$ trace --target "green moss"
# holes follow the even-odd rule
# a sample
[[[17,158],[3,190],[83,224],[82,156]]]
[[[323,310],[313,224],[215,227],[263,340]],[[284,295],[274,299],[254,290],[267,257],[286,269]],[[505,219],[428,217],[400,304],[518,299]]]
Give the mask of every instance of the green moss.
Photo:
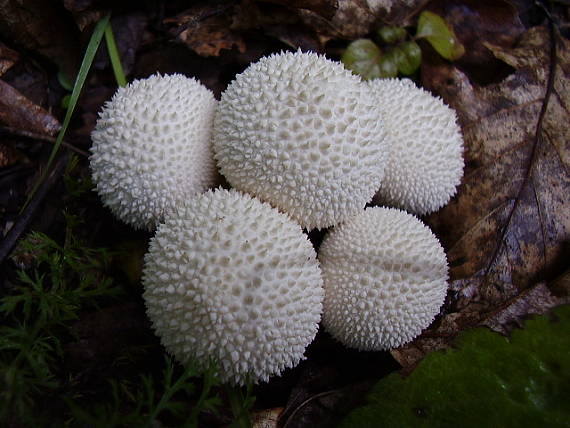
[[[570,408],[568,401],[570,394],[570,305],[556,309],[551,316],[538,317],[526,322],[524,329],[515,330],[509,339],[487,329],[479,328],[461,334],[456,344],[456,349],[429,354],[407,379],[396,373],[379,381],[368,396],[366,405],[351,412],[341,423],[340,427],[446,427],[517,426],[570,427]]]

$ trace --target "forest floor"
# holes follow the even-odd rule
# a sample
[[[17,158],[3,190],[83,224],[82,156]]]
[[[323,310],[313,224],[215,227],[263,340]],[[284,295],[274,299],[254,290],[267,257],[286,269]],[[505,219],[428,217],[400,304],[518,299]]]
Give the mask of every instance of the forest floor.
[[[568,1],[494,0],[381,1],[341,0],[287,1],[283,0],[102,2],[97,0],[31,1],[0,1],[0,389],[0,426],[245,426],[248,414],[257,426],[336,426],[351,409],[361,404],[369,388],[391,373],[411,374],[425,356],[453,347],[458,334],[482,326],[507,336],[529,318],[569,302],[570,267],[570,82],[569,7]],[[379,50],[363,60],[373,64],[398,44],[378,41],[377,30],[386,25],[406,29],[403,41],[415,41],[421,50],[421,64],[407,76],[455,109],[464,138],[465,171],[456,196],[443,209],[422,218],[442,243],[449,261],[449,293],[434,323],[412,342],[390,351],[366,352],[347,349],[321,329],[298,366],[247,390],[224,387],[211,374],[201,375],[191,367],[184,368],[167,357],[146,316],[141,279],[143,260],[152,232],[137,231],[114,217],[93,190],[88,160],[92,131],[102,107],[119,87],[104,39],[97,51],[58,151],[54,152],[70,102],[76,76],[97,23],[109,16],[123,72],[129,82],[158,73],[194,76],[218,98],[235,76],[263,56],[286,50],[314,51],[338,61],[354,39],[371,38]],[[415,37],[420,14],[428,9],[441,17],[462,48],[461,53],[446,59],[429,39]],[[316,249],[326,231],[308,233]]]

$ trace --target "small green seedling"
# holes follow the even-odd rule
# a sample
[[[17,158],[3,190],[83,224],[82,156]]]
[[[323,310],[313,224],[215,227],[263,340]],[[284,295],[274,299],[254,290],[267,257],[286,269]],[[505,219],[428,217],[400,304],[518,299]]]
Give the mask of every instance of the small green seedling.
[[[383,26],[378,29],[375,35],[378,43],[370,39],[359,39],[352,42],[342,55],[341,60],[347,68],[365,79],[396,77],[398,74],[411,75],[415,73],[422,61],[422,52],[417,40],[424,39],[444,58],[451,61],[456,60],[464,54],[464,47],[442,17],[430,11],[423,11],[419,17],[415,36],[411,36],[405,28],[393,26]]]

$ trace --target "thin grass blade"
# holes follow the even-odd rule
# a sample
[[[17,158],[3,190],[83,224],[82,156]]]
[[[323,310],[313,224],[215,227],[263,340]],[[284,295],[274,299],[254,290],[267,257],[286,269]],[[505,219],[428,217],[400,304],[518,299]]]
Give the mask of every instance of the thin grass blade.
[[[30,202],[41,184],[45,179],[62,142],[78,100],[80,94],[92,64],[93,60],[101,41],[106,28],[109,24],[110,15],[107,15],[99,21],[96,25],[88,45],[78,74],[76,78],[66,114],[60,131],[57,137],[49,158],[42,174],[29,195],[22,209],[23,210]]]
[[[105,30],[105,39],[108,53],[117,84],[122,87],[126,86],[127,82],[126,78],[121,62],[120,57],[117,46],[115,41],[114,34],[110,23]]]

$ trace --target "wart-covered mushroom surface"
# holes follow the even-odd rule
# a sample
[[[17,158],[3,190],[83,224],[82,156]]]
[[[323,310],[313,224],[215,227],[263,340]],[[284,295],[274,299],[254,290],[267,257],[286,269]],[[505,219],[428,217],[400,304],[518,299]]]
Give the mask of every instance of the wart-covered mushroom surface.
[[[267,204],[240,192],[219,189],[199,195],[178,207],[158,228],[145,258],[143,282],[147,311],[157,334],[168,351],[183,363],[191,359],[206,368],[211,360],[218,364],[220,379],[233,384],[263,381],[295,365],[302,359],[306,346],[314,339],[321,316],[323,295],[322,280],[315,251],[299,225]]]
[[[105,104],[92,135],[90,165],[96,189],[103,202],[117,217],[138,229],[153,229],[167,212],[184,200],[215,185],[218,176],[211,148],[211,132],[216,102],[213,93],[195,79],[176,74],[172,75],[154,75],[146,79],[136,80],[126,87],[119,88],[111,100]]]
[[[256,196],[291,216],[307,229],[327,227],[338,223],[360,211],[380,187],[388,151],[381,115],[370,89],[340,64],[313,53],[303,53],[299,51],[271,55],[252,64],[231,83],[222,95],[214,123],[213,142],[215,157],[222,173],[233,187]]]
[[[329,231],[320,247],[319,254],[325,290],[323,321],[325,329],[346,346],[363,350],[382,350],[394,348],[410,341],[432,322],[443,303],[447,290],[448,269],[445,253],[438,240],[428,227],[412,215],[394,208],[371,207]]]
[[[392,150],[385,169],[385,177],[374,199],[377,204],[397,207],[419,215],[423,215],[436,211],[445,205],[455,193],[463,175],[463,141],[460,128],[457,122],[455,111],[443,103],[441,99],[418,87],[410,79],[377,79],[366,82],[381,111]]]

